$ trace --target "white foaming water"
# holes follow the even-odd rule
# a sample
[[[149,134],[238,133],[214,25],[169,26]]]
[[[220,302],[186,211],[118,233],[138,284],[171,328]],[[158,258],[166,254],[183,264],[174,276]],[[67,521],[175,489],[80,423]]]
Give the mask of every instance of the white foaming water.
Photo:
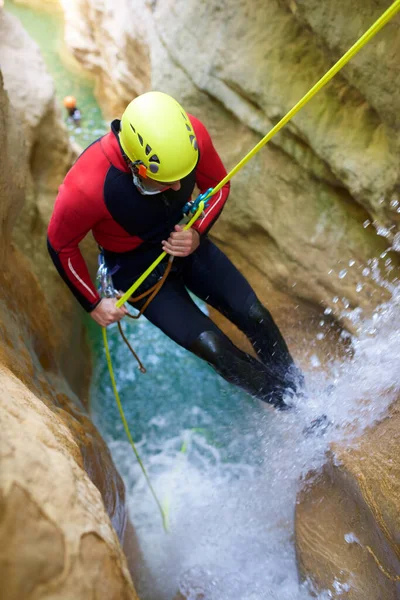
[[[157,508],[127,441],[110,441],[114,459],[126,482],[130,512],[150,574],[137,583],[141,600],[172,600],[179,588],[188,600],[302,600],[311,598],[312,585],[298,582],[294,541],[294,513],[297,493],[303,476],[310,470],[319,468],[331,441],[345,440],[347,444],[366,427],[381,418],[400,391],[398,368],[400,353],[400,333],[399,290],[392,287],[392,300],[378,309],[372,319],[363,323],[360,336],[352,341],[354,356],[347,364],[332,363],[329,375],[307,375],[308,397],[296,399],[296,411],[279,413],[257,401],[243,420],[242,415],[221,427],[223,444],[214,442],[214,433],[219,430],[218,416],[211,418],[195,403],[202,391],[187,376],[185,383],[187,388],[186,409],[201,426],[170,435],[172,423],[180,418],[179,406],[174,405],[174,391],[170,390],[168,400],[174,408],[172,413],[156,416],[149,420],[149,432],[143,435],[138,447],[158,496],[168,509],[170,533],[164,534]],[[209,399],[213,406],[219,402],[222,416],[224,403],[247,401],[248,397],[223,382]],[[333,424],[323,436],[305,436],[303,430],[310,420],[325,413]],[[334,583],[335,597],[351,588],[351,581]],[[345,315],[361,325],[362,321],[359,310]],[[330,591],[318,594],[320,600],[332,598]],[[216,397],[219,390],[226,396]],[[351,434],[345,431],[351,423]],[[143,320],[143,329],[150,326]]]

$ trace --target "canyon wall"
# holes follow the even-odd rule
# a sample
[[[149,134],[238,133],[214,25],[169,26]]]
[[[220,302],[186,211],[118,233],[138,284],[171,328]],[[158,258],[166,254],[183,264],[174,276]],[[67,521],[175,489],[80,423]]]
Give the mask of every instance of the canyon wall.
[[[233,179],[230,200],[212,235],[247,275],[284,331],[297,359],[307,364],[309,353],[318,351],[317,331],[327,334],[337,323],[356,333],[362,319],[369,316],[389,294],[375,279],[377,267],[387,279],[397,274],[400,243],[399,86],[400,21],[398,16]],[[66,24],[65,39],[71,53],[97,81],[97,98],[108,117],[118,117],[133,97],[150,89],[160,89],[175,96],[187,109],[205,122],[228,169],[235,165],[308,90],[389,5],[385,0],[338,0],[267,0],[207,2],[143,0],[61,0]],[[311,578],[318,589],[329,588],[332,597],[369,600],[399,597],[399,553],[398,549],[400,442],[397,426],[399,402],[393,404],[389,417],[364,433],[351,447],[333,446],[324,471],[317,477],[311,476],[299,497],[296,521],[296,540],[301,576]],[[346,311],[357,308],[360,322],[350,319]]]
[[[116,470],[106,445],[93,425],[85,409],[90,362],[82,322],[66,288],[54,270],[47,255],[45,234],[47,222],[58,186],[75,155],[56,106],[53,85],[44,67],[38,48],[28,37],[17,20],[6,14],[0,5],[0,212],[0,430],[0,569],[1,595],[4,600],[72,598],[137,599],[122,546],[127,524],[124,485]]]

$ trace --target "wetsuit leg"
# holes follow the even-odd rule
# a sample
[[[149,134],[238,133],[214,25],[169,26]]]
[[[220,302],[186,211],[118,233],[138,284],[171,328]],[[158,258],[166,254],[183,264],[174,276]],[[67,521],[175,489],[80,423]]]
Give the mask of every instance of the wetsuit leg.
[[[248,282],[220,249],[207,238],[202,241],[200,248],[187,261],[184,272],[185,283],[190,290],[224,315],[244,332],[252,344],[259,359],[265,366],[265,377],[270,379],[274,382],[277,389],[285,388],[294,392],[298,387],[302,385],[303,377],[299,369],[295,365],[284,339],[268,310],[261,304]]]
[[[253,357],[235,347],[229,339],[213,322],[208,316],[203,313],[193,301],[186,288],[182,276],[176,273],[171,273],[160,291],[144,312],[144,316],[177,343],[208,362],[222,377],[260,399],[271,403],[276,406],[284,407],[282,396],[284,392],[284,385],[279,386],[276,377],[263,365]],[[123,278],[114,277],[114,282],[119,289],[123,289]],[[140,308],[146,300],[142,300],[135,305]]]
[[[287,387],[294,392],[298,392],[304,385],[304,377],[301,371],[295,364],[285,341],[271,315],[267,308],[255,296],[249,307],[239,314],[232,314],[231,319],[247,336],[261,361],[265,364],[269,364],[272,370],[274,369],[278,376],[283,376]]]
[[[265,401],[282,410],[289,408],[284,399],[287,391],[287,384],[275,372],[271,371],[268,365],[264,365],[248,354],[240,350],[221,332],[206,330],[199,335],[189,349],[198,356],[208,362],[223,378],[239,387],[258,399]]]

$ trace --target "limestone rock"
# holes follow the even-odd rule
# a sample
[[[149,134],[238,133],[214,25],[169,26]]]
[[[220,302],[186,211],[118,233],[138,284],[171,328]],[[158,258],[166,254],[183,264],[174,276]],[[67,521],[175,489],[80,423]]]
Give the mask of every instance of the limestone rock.
[[[197,4],[185,3],[180,6],[167,0],[157,3],[154,15],[156,29],[174,64],[180,66],[197,87],[219,101],[250,128],[261,134],[286,113],[331,66],[333,58],[308,27],[302,27],[294,16],[275,2],[231,2],[223,8],[217,2],[205,4],[199,13]],[[396,49],[399,42],[398,17],[363,54],[363,91],[348,85],[342,73],[295,117],[288,129],[292,135],[292,144],[281,144],[279,136],[275,141],[297,161],[296,153],[289,146],[297,146],[297,154],[302,155],[301,145],[307,145],[314,154],[330,168],[341,187],[345,187],[357,201],[383,215],[387,211],[398,223],[398,214],[390,209],[390,201],[399,179],[400,169],[396,157],[399,141],[396,129],[391,127],[393,119],[382,115],[398,112],[399,99],[388,93],[386,103],[380,102],[379,117],[374,105],[366,101],[364,87],[380,73],[378,80],[390,90],[396,89],[390,66],[396,63]],[[361,34],[383,10],[372,1],[368,3],[353,3],[351,10],[357,17],[351,30],[345,26],[344,19],[326,20],[333,12],[348,16],[348,9],[343,1],[338,9],[337,3],[324,3],[324,9],[309,9],[310,16],[323,32],[328,31],[320,23],[329,23],[329,35],[337,40],[343,37],[342,48],[346,50],[350,40]],[[386,59],[377,49],[380,41],[392,47]],[[393,72],[398,73],[397,63]]]
[[[69,294],[65,286],[49,290],[51,279],[38,266],[40,256],[45,257],[45,211],[49,211],[50,192],[71,158],[67,138],[56,118],[51,86],[43,70],[35,70],[40,64],[35,46],[29,43],[13,20],[0,9],[0,58],[11,102],[3,86],[3,75],[0,71],[0,249],[0,447],[0,567],[1,595],[4,600],[74,598],[137,598],[118,537],[123,541],[127,521],[124,486],[114,466],[108,450],[60,367],[63,356],[67,356],[71,375],[81,370],[89,371],[89,362],[79,345],[72,354],[66,329],[83,331],[81,324],[65,306],[65,333],[48,306],[52,291],[60,310]],[[12,240],[15,229],[36,222],[30,233],[32,246],[19,243],[17,249]],[[17,84],[9,60],[14,60],[14,71],[26,70],[26,78]],[[29,114],[24,114],[24,94],[28,102],[37,92],[36,103],[31,103]],[[29,56],[32,55],[32,78],[29,73]],[[54,137],[43,123],[47,118]],[[46,149],[46,140],[55,146]],[[42,153],[43,166],[37,153]],[[39,84],[43,75],[43,89]]]
[[[44,296],[27,260],[8,243],[0,273],[0,373],[2,395],[0,401],[0,420],[2,431],[0,439],[0,494],[2,498],[3,530],[0,534],[2,548],[19,547],[18,536],[24,535],[26,553],[22,558],[17,551],[1,567],[9,569],[1,574],[2,582],[7,581],[8,596],[4,596],[5,600],[36,597],[22,594],[22,586],[25,579],[24,569],[36,571],[40,566],[35,559],[48,563],[49,581],[43,592],[50,593],[60,580],[57,561],[53,564],[53,555],[45,552],[61,537],[65,555],[65,538],[74,537],[79,514],[94,513],[97,525],[88,531],[96,533],[93,552],[99,551],[106,571],[111,570],[109,587],[104,583],[104,590],[116,599],[123,589],[126,598],[137,598],[127,574],[127,568],[115,531],[123,541],[126,524],[125,491],[105,443],[88,417],[83,405],[73,393],[58,366],[54,337],[48,327],[50,316]],[[86,581],[84,562],[88,562],[85,554],[81,560],[77,548],[88,532],[84,529],[77,534],[68,554],[60,558],[63,575],[60,597],[68,597],[69,590],[76,588],[76,598],[86,598],[90,588],[96,589],[95,573]],[[54,487],[69,501],[71,510],[60,504],[63,526],[57,522],[48,532],[50,539],[41,551],[40,557],[36,557],[36,535],[43,535],[36,532],[35,521],[44,519],[41,498],[48,498],[46,508],[58,510],[58,499],[54,497]],[[27,494],[38,508],[29,512],[29,519],[22,525],[23,533],[16,521],[18,514],[25,514],[21,506]],[[74,562],[74,569],[66,569],[64,563]],[[37,586],[34,577],[32,594],[37,593]],[[64,458],[64,465],[58,457],[60,453]],[[21,279],[14,278],[16,269]],[[55,457],[50,453],[56,449]]]
[[[399,545],[400,523],[399,514],[400,492],[400,467],[398,459],[400,452],[400,401],[390,411],[390,416],[367,432],[349,448],[334,447],[329,461],[321,474],[307,483],[299,496],[296,511],[296,537],[297,553],[302,574],[311,577],[320,589],[330,589],[333,598],[345,598],[351,600],[395,600],[399,597],[400,581],[400,554]]]
[[[60,598],[97,598],[125,600],[137,598],[116,534],[105,514],[101,496],[84,471],[79,449],[69,429],[63,422],[62,418],[53,412],[6,368],[0,366],[0,383],[2,391],[0,406],[2,435],[1,441],[0,538],[0,576],[2,584],[2,597],[6,600]]]
[[[20,196],[24,203],[24,211],[20,213],[21,204],[16,207],[19,220],[8,219],[9,226],[14,228],[14,238],[18,245],[32,261],[45,286],[49,291],[54,287],[48,283],[51,274],[55,275],[54,270],[49,262],[44,242],[47,224],[60,181],[71,164],[74,157],[69,144],[67,132],[56,109],[54,93],[54,85],[45,67],[37,45],[29,38],[17,19],[2,10],[0,16],[0,55],[4,85],[12,106],[9,118],[14,126],[7,122],[9,133],[15,137],[19,147],[18,153],[9,151],[7,154],[13,162],[12,173],[21,169],[22,162],[24,171],[24,189],[20,189]],[[60,287],[54,276],[54,283],[57,290],[55,297]],[[16,156],[21,157],[17,163]]]
[[[18,20],[4,11],[0,11],[0,60],[4,83],[12,108],[9,118],[15,125],[11,132],[20,148],[19,154],[10,151],[8,160],[12,162],[8,178],[20,170],[20,166],[15,157],[19,155],[24,167],[24,193],[19,196],[24,203],[24,210],[19,212],[21,205],[9,202],[9,207],[16,211],[14,216],[7,219],[8,226],[13,228],[13,240],[32,263],[32,268],[41,283],[52,311],[53,330],[58,339],[59,356],[63,369],[77,393],[87,384],[83,361],[71,361],[66,350],[72,344],[85,349],[84,333],[79,317],[81,310],[72,296],[66,292],[66,288],[49,258],[46,246],[46,230],[60,183],[76,157],[76,153],[70,145],[67,132],[56,104],[54,84],[45,66],[38,47],[28,36]],[[84,252],[91,264],[95,264],[95,244],[84,244]]]
[[[67,0],[60,0],[64,11],[65,23],[65,41],[73,56],[95,77],[97,98],[105,113],[111,117],[120,116],[126,105],[137,95],[146,91],[150,85],[151,75],[149,60],[149,53],[146,42],[149,12],[143,0],[137,1],[133,3],[129,0],[101,0],[94,5],[88,0],[78,0],[74,3]]]

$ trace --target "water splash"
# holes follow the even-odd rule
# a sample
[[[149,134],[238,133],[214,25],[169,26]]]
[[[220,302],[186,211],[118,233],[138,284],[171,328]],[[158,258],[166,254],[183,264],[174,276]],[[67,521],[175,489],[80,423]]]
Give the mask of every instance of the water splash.
[[[307,373],[307,396],[295,398],[296,411],[280,413],[238,391],[217,376],[206,364],[177,346],[144,320],[127,329],[130,341],[137,344],[150,373],[144,377],[135,370],[112,330],[110,337],[120,390],[132,429],[158,495],[169,508],[171,534],[164,535],[154,504],[120,427],[104,366],[99,363],[93,404],[100,428],[107,437],[116,463],[127,485],[129,507],[151,575],[137,584],[142,600],[171,600],[180,589],[185,598],[199,600],[272,600],[307,600],[316,595],[321,600],[344,594],[351,588],[351,581],[333,583],[334,592],[316,592],[310,581],[299,583],[293,537],[296,496],[304,476],[311,470],[317,472],[325,460],[325,453],[332,441],[353,442],[363,429],[382,418],[390,403],[399,395],[398,366],[400,350],[399,284],[387,282],[380,272],[378,261],[370,261],[368,275],[391,294],[391,300],[378,308],[369,320],[360,309],[351,310],[342,298],[343,315],[357,326],[360,333],[356,339],[347,334],[351,347],[351,360],[330,362],[327,372]],[[309,421],[325,413],[332,425],[323,436],[304,436]],[[319,365],[315,355],[313,365]]]

